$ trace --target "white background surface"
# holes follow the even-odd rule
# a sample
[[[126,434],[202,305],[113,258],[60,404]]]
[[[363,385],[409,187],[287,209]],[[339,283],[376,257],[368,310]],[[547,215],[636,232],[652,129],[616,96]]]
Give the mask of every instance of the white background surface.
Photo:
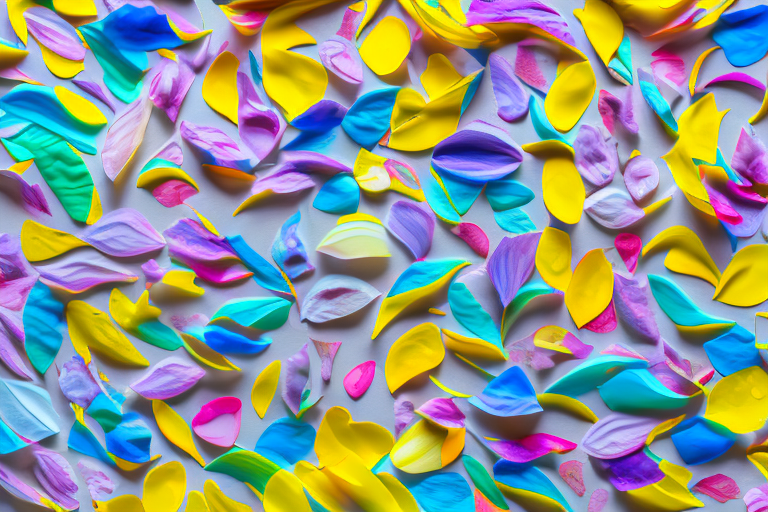
[[[325,398],[303,417],[317,427],[325,410],[335,404],[348,408],[355,420],[374,421],[393,430],[393,399],[386,386],[382,369],[389,347],[401,334],[418,323],[432,321],[443,327],[458,328],[442,295],[434,305],[450,313],[445,317],[422,314],[397,318],[374,342],[369,338],[380,300],[353,317],[321,326],[301,323],[294,307],[286,325],[270,334],[275,343],[259,356],[230,358],[244,370],[240,373],[209,370],[194,389],[169,402],[189,423],[201,405],[218,396],[233,395],[243,400],[243,425],[237,444],[250,450],[266,426],[289,412],[277,394],[264,420],[260,420],[250,405],[250,389],[257,374],[274,359],[284,359],[297,352],[310,336],[325,341],[342,341],[329,385],[322,385],[317,355],[310,343],[315,388],[322,387]],[[224,235],[241,234],[250,245],[268,259],[273,238],[283,222],[298,209],[303,213],[299,231],[317,271],[295,283],[300,299],[322,275],[343,272],[366,280],[385,294],[411,260],[409,252],[393,238],[389,240],[392,256],[389,260],[342,262],[313,252],[320,239],[334,226],[338,217],[315,210],[310,204],[323,181],[311,192],[257,204],[233,219],[232,212],[247,194],[247,188],[226,188],[204,171],[186,144],[184,169],[200,184],[201,193],[187,201],[210,219]],[[186,206],[166,210],[145,190],[134,187],[138,171],[175,130],[163,112],[155,109],[142,145],[129,169],[114,186],[104,175],[99,156],[85,156],[106,211],[121,207],[138,208],[161,233],[178,219],[194,216]],[[569,454],[545,456],[537,463],[577,511],[586,511],[590,493],[601,486],[612,494],[606,511],[638,510],[593,470],[587,456],[578,449]],[[579,442],[591,424],[555,410],[532,416],[502,419],[489,416],[457,400],[472,430],[480,434],[511,439],[541,431]],[[698,234],[722,271],[732,255],[723,229],[695,211],[679,193],[670,204],[630,230],[646,240],[670,225],[685,224]],[[213,478],[229,496],[261,510],[261,504],[244,485],[226,476],[204,472],[190,457],[170,444],[156,428],[149,402],[130,393],[124,409],[140,413],[153,431],[152,452],[162,454],[161,463],[180,459],[187,469],[188,490],[202,490],[204,479]],[[652,348],[631,336],[621,324],[612,334],[577,332],[562,301],[555,301],[526,313],[513,327],[508,342],[525,337],[541,326],[556,324],[569,329],[598,352],[610,344],[619,342],[641,351]],[[732,108],[721,126],[720,146],[729,161],[740,129],[761,104],[755,89],[723,86],[715,89],[719,109]],[[622,166],[634,148],[656,160],[674,144],[635,87],[635,115],[640,127],[639,138],[618,137]],[[765,481],[745,457],[745,448],[754,436],[741,436],[735,447],[714,462],[690,468],[693,473],[691,484],[719,472],[735,478],[743,493]],[[251,279],[236,286],[219,288],[205,284],[205,297],[185,302],[158,303],[168,324],[172,315],[211,314],[229,298],[269,295]],[[507,129],[519,145],[539,140],[528,119],[509,125],[497,117],[489,75],[486,71],[476,95],[461,121],[461,127],[478,118]],[[259,55],[258,37],[244,38],[231,27],[221,11],[208,0],[198,0],[206,28],[213,28],[211,53],[225,41],[241,61],[241,70],[248,72],[248,49]],[[755,308],[737,308],[711,301],[712,286],[691,276],[670,276],[708,313],[737,320],[743,327],[753,330]],[[39,381],[50,393],[61,420],[61,433],[42,444],[62,452],[74,466],[83,456],[67,450],[66,439],[74,417],[58,387],[54,366]],[[208,107],[201,98],[202,73],[195,79],[178,119],[218,127],[237,140],[236,127]],[[609,77],[570,11],[583,2],[550,0],[566,17],[579,47],[588,55],[596,71],[599,86],[623,99],[626,89]],[[589,249],[612,247],[615,234],[600,227],[585,214],[579,224],[569,229],[573,245],[573,266]],[[448,352],[443,364],[432,373],[450,387],[469,393],[479,393],[486,381]],[[541,161],[527,156],[516,177],[536,193],[534,201],[525,207],[539,230],[548,225],[549,219],[541,198]],[[479,67],[463,50],[447,46],[426,49],[416,43],[407,64],[415,89],[429,53],[444,51],[464,75]],[[705,363],[704,339],[681,335],[652,301],[662,336],[686,358]],[[472,261],[474,270],[484,262],[442,224],[438,224],[429,258],[461,257]],[[314,12],[299,23],[321,42],[337,31],[347,3],[340,3]],[[355,402],[347,396],[341,383],[345,374],[356,365],[371,358],[377,362],[376,378],[367,393]],[[33,165],[24,178],[42,186],[54,217],[38,217],[39,222],[77,234],[81,227],[72,222]],[[350,107],[356,95],[386,86],[366,68],[365,83],[357,90],[332,76],[326,96]],[[495,222],[486,199],[482,195],[463,220],[479,224],[490,237],[492,250],[504,234]],[[61,85],[80,93],[71,83],[54,78],[43,65],[35,40],[29,39],[30,56],[20,65],[23,71],[47,85]],[[583,461],[587,494],[580,499],[558,476],[557,466],[571,459]],[[6,195],[0,194],[0,231],[18,235],[27,213]],[[90,458],[89,463],[100,466],[119,485],[116,494],[134,493],[140,496],[144,470],[122,474]],[[97,355],[96,364],[118,389],[126,387],[145,370],[122,368]],[[525,368],[538,392],[580,362],[562,358],[553,369],[537,372]],[[698,53],[715,44],[704,33],[674,45],[690,69]],[[392,203],[404,197],[391,192],[378,198],[362,196],[359,210],[383,219]],[[418,407],[429,398],[444,395],[425,378],[399,391]],[[379,147],[374,151],[410,163],[423,179],[427,176],[430,152],[406,154]],[[328,154],[351,167],[358,147],[340,131]],[[650,65],[650,53],[663,42],[646,42],[631,31],[634,68]],[[706,60],[699,83],[732,70],[721,51]],[[30,457],[20,452],[0,459],[35,486]],[[180,11],[192,24],[203,24],[193,2],[172,1],[160,4]],[[671,275],[664,267],[661,252],[641,261],[638,272]],[[655,453],[678,464],[683,464],[667,435],[652,445]],[[498,318],[501,308],[490,282],[485,279],[479,299]],[[106,311],[110,286],[77,296]],[[468,434],[465,450],[491,468],[494,459]],[[152,364],[171,354],[129,336]],[[701,497],[709,511],[744,510],[742,501],[719,504],[707,497]],[[100,82],[102,71],[89,52],[82,77]],[[580,397],[601,417],[608,412],[596,392]],[[387,13],[408,16],[391,0],[385,4],[362,37]],[[0,512],[28,510],[4,494],[0,494]],[[198,439],[196,444],[207,461],[224,452]],[[581,122],[600,125],[596,96]],[[133,300],[144,290],[144,277],[137,282],[120,288]],[[59,366],[75,353],[67,336],[55,363]],[[764,81],[766,77],[766,60],[742,70]],[[661,174],[660,192],[674,183],[663,161],[657,160]],[[0,35],[15,41],[4,11],[0,18]],[[82,511],[92,509],[85,484],[79,480]],[[677,117],[689,103],[686,96],[672,105]],[[516,47],[510,45],[499,52],[513,62]],[[694,414],[705,405],[700,396],[686,412]],[[125,263],[139,276],[142,258]],[[460,458],[444,470],[464,473]],[[765,119],[757,128],[764,141],[768,141]],[[166,249],[155,258],[164,266],[169,262]],[[4,150],[0,156],[3,169],[12,162]],[[490,372],[500,373],[505,365],[485,365]],[[298,50],[317,58],[316,46]],[[760,235],[738,244],[764,243]],[[297,133],[289,129],[282,144],[289,142]],[[741,1],[737,7],[746,8],[759,1]],[[0,89],[5,93],[13,84],[3,80]],[[94,100],[111,121],[112,112]],[[266,164],[257,171],[258,177],[268,173]],[[617,173],[614,185],[623,187],[621,175]],[[100,135],[98,147],[102,147],[106,129]],[[0,365],[0,377],[11,375]],[[182,349],[173,355],[189,358]],[[101,18],[106,10],[97,1]],[[412,477],[398,473],[405,483]]]

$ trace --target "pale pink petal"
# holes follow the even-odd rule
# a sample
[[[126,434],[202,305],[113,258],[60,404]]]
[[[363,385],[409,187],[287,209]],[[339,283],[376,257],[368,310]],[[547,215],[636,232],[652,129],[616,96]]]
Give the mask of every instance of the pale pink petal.
[[[616,143],[612,141],[610,137],[605,135],[600,129],[587,124],[582,124],[573,145],[575,153],[574,162],[579,172],[589,188],[601,188],[611,183],[619,165]]]
[[[95,468],[88,465],[89,464],[82,460],[78,462],[78,469],[86,483],[92,500],[97,501],[107,501],[115,490],[116,486],[112,480],[103,472]]]
[[[65,59],[73,61],[84,61],[86,51],[75,29],[54,11],[41,6],[33,6],[25,10],[23,16],[30,34],[43,46]]]
[[[544,93],[548,92],[549,86],[548,81],[544,76],[538,63],[536,57],[535,52],[528,47],[530,46],[522,43],[518,44],[515,62],[515,75],[528,85]]]
[[[740,489],[737,483],[731,478],[722,474],[716,474],[705,478],[696,483],[692,488],[693,491],[704,494],[721,503],[724,503],[730,500],[738,499],[740,493]]]
[[[736,147],[731,160],[731,167],[742,176],[754,183],[766,185],[768,182],[768,150],[760,139],[754,133],[750,134],[746,129],[742,128]]]
[[[156,364],[137,380],[133,382],[130,386],[136,393],[149,400],[166,400],[179,395],[190,389],[205,375],[205,371],[197,365],[190,364],[177,357],[169,357]]]
[[[743,500],[747,508],[747,512],[764,512],[768,511],[768,484],[764,484],[747,491],[743,498]]]
[[[320,59],[325,68],[342,80],[352,84],[360,84],[363,80],[363,70],[362,61],[356,47],[349,39],[339,36],[333,36],[319,45],[318,50]]]
[[[325,382],[329,382],[332,372],[333,362],[337,352],[340,347],[342,342],[325,342],[312,339],[314,345],[321,360],[321,377]],[[302,312],[304,309],[302,306]]]
[[[181,58],[174,60],[165,58],[155,67],[155,73],[149,85],[149,98],[157,108],[163,110],[171,121],[175,124],[181,106],[195,78],[194,72],[185,59]]]
[[[234,445],[240,432],[242,403],[237,397],[220,397],[205,404],[192,420],[191,425],[196,435],[208,442],[217,446],[229,448]]]
[[[645,217],[644,210],[635,205],[631,198],[627,193],[620,189],[612,187],[608,187],[597,191],[586,199],[584,203],[584,211],[596,222],[602,226],[609,229],[622,229],[633,225]]]
[[[343,379],[343,384],[346,391],[353,399],[357,399],[367,391],[371,384],[375,375],[375,369],[376,365],[375,361],[366,361],[352,369]]]
[[[523,364],[537,371],[554,367],[553,357],[557,353],[535,346],[534,341],[535,332],[527,337],[504,345],[509,353],[509,360],[517,364]]]
[[[463,222],[451,228],[451,232],[467,243],[467,244],[475,253],[484,258],[486,258],[489,252],[489,241],[487,236],[481,228],[475,224],[466,222]]]
[[[558,471],[561,477],[576,494],[581,497],[585,494],[586,490],[583,478],[583,463],[576,460],[570,460],[562,463],[559,467]]]
[[[110,180],[114,181],[122,171],[126,168],[142,142],[152,111],[152,104],[147,95],[142,94],[139,98],[125,108],[114,120],[108,131],[101,155],[104,171]]]
[[[604,125],[611,134],[615,134],[615,125],[617,120],[630,134],[637,134],[640,128],[634,118],[632,99],[632,87],[629,87],[625,101],[621,100],[605,90],[600,91],[598,99],[598,110]]]
[[[680,57],[663,47],[651,53],[656,59],[651,62],[652,71],[658,82],[664,83],[669,87],[681,94],[681,87],[688,79],[684,60]]]
[[[607,504],[609,499],[609,493],[605,490],[600,488],[592,492],[588,506],[588,512],[602,512],[604,508]]]
[[[486,444],[497,454],[504,459],[517,463],[527,463],[550,453],[568,453],[576,448],[577,444],[550,434],[542,433],[536,433],[517,440],[501,440],[486,438]]]
[[[359,311],[381,295],[380,292],[364,281],[350,276],[342,275],[328,275],[319,280],[308,293],[302,304],[301,311],[302,320],[307,320],[314,323],[322,323],[344,317]]]

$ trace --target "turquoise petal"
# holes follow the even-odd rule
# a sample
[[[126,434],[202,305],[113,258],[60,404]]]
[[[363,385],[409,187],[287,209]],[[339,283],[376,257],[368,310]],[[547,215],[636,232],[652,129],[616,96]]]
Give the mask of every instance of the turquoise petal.
[[[502,343],[500,333],[492,318],[477,301],[464,283],[455,281],[450,286],[448,292],[448,301],[452,312],[457,321],[476,336],[497,346],[503,351]]]
[[[357,212],[360,196],[360,189],[355,179],[347,173],[341,173],[334,176],[325,183],[317,194],[313,203],[313,207],[319,210],[327,213],[343,215],[351,214]]]
[[[679,286],[671,280],[658,275],[649,274],[648,278],[652,294],[663,311],[677,326],[686,327],[701,327],[723,325],[734,325],[735,322],[725,319],[711,316],[703,312]]]
[[[630,413],[639,413],[657,410],[667,410],[676,409],[687,406],[692,397],[679,394],[666,388],[663,384],[646,369],[630,369],[620,373],[599,387],[600,396],[610,409],[617,412]]]
[[[619,372],[629,369],[645,369],[649,365],[647,360],[630,357],[611,355],[601,355],[583,363],[570,371],[547,388],[545,392],[575,397],[588,392],[602,385]]]

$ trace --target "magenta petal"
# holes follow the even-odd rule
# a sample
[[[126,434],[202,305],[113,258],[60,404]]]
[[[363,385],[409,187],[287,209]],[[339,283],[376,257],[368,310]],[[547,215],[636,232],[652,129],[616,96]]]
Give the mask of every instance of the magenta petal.
[[[363,80],[363,69],[362,62],[357,49],[351,41],[341,36],[333,36],[319,45],[318,50],[320,59],[325,68],[342,80],[352,84],[360,84]]]
[[[69,462],[60,454],[35,444],[33,451],[36,462],[34,473],[38,481],[55,502],[67,510],[75,510],[79,508],[80,504],[76,497],[78,486],[75,481],[74,472]]]
[[[483,25],[490,23],[519,24],[535,27],[551,35],[570,46],[576,46],[576,43],[565,20],[557,10],[537,0],[502,0],[491,2],[484,0],[472,0],[466,15],[468,26]]]
[[[514,70],[508,61],[494,52],[489,59],[490,72],[494,94],[497,106],[497,113],[500,118],[507,122],[513,122],[525,116],[528,111],[530,94],[524,87],[521,81],[515,74]]]
[[[337,352],[340,347],[342,342],[324,342],[312,339],[314,345],[321,360],[321,377],[325,382],[329,382],[332,372],[333,362]]]
[[[583,328],[596,333],[606,333],[614,331],[617,326],[617,319],[613,301],[613,298],[604,311],[594,319],[583,326]]]
[[[615,124],[617,120],[630,134],[637,134],[639,131],[639,126],[635,120],[632,105],[632,87],[628,88],[626,101],[624,102],[607,91],[603,90],[600,91],[598,101],[598,110],[604,125],[611,134],[615,134]]]
[[[85,80],[71,79],[72,83],[87,93],[103,102],[113,113],[116,112],[116,108],[113,102],[110,98],[104,91],[101,86],[96,83]]]
[[[152,190],[152,194],[159,203],[168,208],[174,207],[184,203],[188,198],[197,194],[198,190],[191,185],[184,181],[172,179],[160,184]]]
[[[648,341],[654,342],[659,339],[660,335],[654,314],[649,305],[649,286],[646,278],[637,278],[627,277],[619,273],[614,273],[614,295],[615,307],[619,317],[635,333]]]
[[[496,453],[504,459],[517,463],[526,463],[550,453],[566,453],[575,449],[577,444],[550,434],[542,433],[536,433],[517,440],[495,440],[486,438],[486,444]]]
[[[394,202],[385,220],[385,225],[392,234],[406,246],[417,260],[423,259],[429,251],[431,246],[436,220],[435,214],[426,203],[417,203],[405,200]]]
[[[121,266],[95,252],[77,252],[63,255],[50,264],[36,267],[40,274],[40,280],[48,286],[66,291],[70,293],[80,293],[106,283],[125,283],[134,282],[139,278],[128,269]]]
[[[262,103],[257,94],[250,79],[246,74],[239,72],[237,76],[237,84],[239,93],[238,116],[238,133],[243,144],[260,160],[266,158],[279,143],[287,125],[280,114]]]
[[[561,477],[576,494],[581,497],[585,494],[586,490],[583,478],[583,463],[576,460],[572,460],[564,462],[559,466],[558,471]]]
[[[721,503],[724,503],[730,500],[738,499],[740,493],[740,489],[737,483],[731,478],[722,474],[716,474],[705,478],[696,483],[692,488],[693,491],[704,494]]]
[[[78,237],[98,250],[110,256],[123,257],[129,257],[141,255],[160,250],[165,246],[165,240],[141,213],[131,208],[121,208],[106,214],[97,222],[83,231]]]
[[[50,216],[51,214],[47,201],[39,185],[35,184],[30,185],[20,174],[9,170],[0,170],[0,183],[4,183],[3,188],[7,188],[12,190],[12,194],[20,198],[25,209],[30,213],[42,212]]]
[[[541,232],[532,232],[510,238],[505,236],[501,241],[488,261],[487,266],[490,279],[498,293],[503,306],[507,307],[515,296],[520,288],[533,272],[535,261],[535,255]]]
[[[196,365],[190,364],[176,357],[169,357],[156,364],[137,380],[133,382],[130,386],[135,392],[145,398],[152,400],[166,400],[179,395],[190,389],[205,375],[205,371]]]
[[[766,90],[766,85],[759,80],[745,73],[739,72],[730,72],[715,78],[706,83],[701,89],[707,88],[715,84],[721,83],[738,82],[752,86],[763,92]]]
[[[451,228],[451,232],[466,242],[473,251],[481,257],[486,258],[489,251],[489,241],[487,236],[481,228],[475,224],[466,222],[463,222]]]
[[[142,94],[139,98],[125,108],[114,120],[108,131],[101,154],[103,169],[110,180],[114,181],[126,167],[142,142],[152,111],[152,104],[147,96]]]
[[[23,15],[29,32],[40,44],[63,58],[74,61],[84,61],[86,51],[75,29],[54,11],[41,6],[34,6],[25,10]]]
[[[400,434],[413,420],[415,416],[414,411],[414,404],[401,396],[396,399],[394,403],[395,430],[395,438],[398,438]]]
[[[657,80],[665,83],[670,87],[680,92],[680,87],[687,81],[687,74],[684,60],[680,57],[664,48],[660,48],[652,53],[652,56],[657,58],[651,62],[652,71]]]
[[[763,220],[768,212],[768,200],[746,188],[727,180],[721,193],[712,194],[713,190],[705,181],[705,187],[710,194],[710,200],[715,196],[718,200],[727,202],[729,211],[739,220],[737,224],[725,225],[734,237],[750,238],[758,231]]]
[[[149,85],[149,98],[157,108],[163,110],[171,121],[175,124],[181,106],[195,78],[195,73],[183,57],[175,60],[164,58],[155,69],[155,73]]]
[[[535,53],[525,44],[522,41],[517,48],[515,63],[515,75],[528,85],[544,93],[548,92],[549,86],[547,79],[545,78],[537,61]]]
[[[229,448],[234,445],[240,432],[242,403],[237,397],[220,397],[205,404],[192,420],[191,425],[195,434],[204,440],[214,445]]]
[[[644,446],[648,436],[654,428],[663,421],[659,419],[639,417],[616,413],[613,413],[602,418],[588,430],[581,442],[581,449],[591,456],[600,459],[615,459],[631,453]]]
[[[105,474],[101,471],[88,465],[84,460],[78,462],[78,469],[86,483],[92,500],[97,501],[107,501],[115,490],[116,486],[112,480]]]
[[[575,152],[574,162],[581,176],[594,187],[601,188],[609,184],[613,179],[619,165],[616,144],[611,142],[610,137],[606,137],[599,129],[587,124],[582,124],[573,145]]]
[[[375,361],[367,361],[353,368],[343,379],[343,384],[346,391],[352,399],[357,399],[367,391],[371,384],[375,375],[375,369],[376,365]]]
[[[414,412],[420,416],[432,422],[445,428],[465,428],[465,416],[461,410],[456,406],[452,398],[433,398],[425,403]]]
[[[768,484],[764,484],[760,486],[751,489],[745,493],[743,500],[747,508],[747,512],[764,512],[768,511]]]
[[[591,495],[588,505],[588,512],[602,512],[608,502],[609,498],[609,493],[605,489],[599,488],[594,491]]]
[[[634,234],[628,233],[621,233],[614,239],[614,245],[629,271],[633,274],[636,270],[639,257],[642,250],[642,241],[640,237]]]
[[[755,135],[750,135],[743,127],[731,160],[731,167],[738,173],[749,180],[753,183],[762,184],[768,184],[768,151],[760,139]]]

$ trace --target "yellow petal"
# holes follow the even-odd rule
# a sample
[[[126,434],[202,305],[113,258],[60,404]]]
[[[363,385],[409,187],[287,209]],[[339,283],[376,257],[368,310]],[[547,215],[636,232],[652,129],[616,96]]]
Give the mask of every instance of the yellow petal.
[[[658,234],[643,247],[642,256],[644,257],[649,253],[657,249],[669,249],[664,262],[666,267],[671,271],[701,278],[716,287],[722,275],[698,236],[686,226],[679,225],[670,227]]]
[[[589,407],[579,400],[569,396],[550,393],[545,393],[536,396],[543,409],[563,409],[577,416],[593,423],[598,422],[598,417]]]
[[[760,367],[754,366],[739,371],[723,378],[717,382],[708,397],[705,418],[721,424],[736,434],[746,434],[762,428],[768,418],[768,375]]]
[[[713,299],[732,306],[749,307],[758,305],[768,300],[768,244],[756,244],[742,248],[732,257],[731,261],[724,271],[714,293]]]
[[[275,360],[268,365],[256,378],[251,391],[251,400],[254,408],[259,417],[263,419],[272,400],[276,391],[279,380],[281,368],[281,360]]]
[[[51,50],[42,44],[38,44],[43,59],[46,66],[52,74],[60,78],[67,79],[72,78],[80,72],[84,70],[84,61],[66,59]]]
[[[62,86],[55,86],[54,91],[57,98],[71,115],[82,122],[94,126],[103,126],[108,123],[107,119],[94,103]]]
[[[169,287],[174,292],[184,296],[198,297],[203,295],[205,290],[195,283],[196,275],[193,271],[172,269],[164,274],[160,282],[164,285]]]
[[[406,486],[395,477],[389,473],[381,472],[376,474],[376,475],[395,499],[403,512],[419,512],[420,510],[418,504],[413,496]]]
[[[183,465],[177,461],[172,461],[154,468],[149,471],[144,479],[143,504],[146,512],[177,512],[184,500],[186,492],[186,472]]]
[[[574,9],[574,15],[581,23],[590,42],[603,63],[607,66],[621,44],[624,33],[624,27],[620,18],[611,6],[601,0],[586,0],[584,9]]]
[[[575,269],[570,283],[565,293],[565,303],[575,324],[580,328],[601,314],[609,304],[612,298],[614,277],[611,265],[606,258],[602,249],[593,249],[584,256]]]
[[[387,16],[374,27],[365,39],[359,49],[360,56],[367,66],[375,73],[381,76],[390,74],[396,71],[402,64],[410,51],[411,45],[411,38],[407,25],[397,17]]]
[[[142,324],[148,321],[158,319],[161,314],[161,309],[149,304],[149,293],[145,290],[134,304],[119,288],[114,288],[110,294],[109,309],[110,314],[123,329],[129,332],[137,328]]]
[[[180,333],[185,348],[192,357],[198,361],[212,368],[223,371],[240,371],[240,369],[224,356],[213,350],[207,345],[196,338],[186,333]]]
[[[572,276],[571,264],[572,252],[570,237],[568,233],[552,227],[546,227],[543,231],[538,244],[535,259],[536,268],[544,281],[554,288],[563,291],[567,289]]]
[[[688,483],[692,476],[691,472],[666,460],[662,460],[658,466],[666,476],[660,481],[638,489],[627,491],[632,500],[642,505],[644,510],[651,510],[675,512],[687,510],[693,507],[701,507],[705,505],[688,490]]]
[[[459,354],[469,357],[475,357],[485,359],[502,361],[508,359],[508,355],[504,352],[496,345],[482,339],[466,336],[446,329],[442,329],[442,338],[446,348]]]
[[[406,430],[397,441],[390,454],[393,465],[402,471],[413,474],[439,470],[451,462],[457,457],[464,445],[464,429],[447,429],[422,418]],[[444,445],[448,446],[444,454]]]
[[[429,379],[440,389],[446,393],[452,396],[459,398],[469,398],[473,395],[460,392],[448,387],[444,384],[437,378],[432,375],[429,375]]]
[[[572,160],[575,156],[575,151],[573,147],[565,142],[555,139],[547,139],[530,143],[524,144],[521,147],[524,151],[534,156],[544,158],[548,156],[559,156],[568,157]]]
[[[703,64],[706,58],[712,53],[720,48],[719,46],[715,46],[706,50],[699,55],[693,65],[689,79],[688,87],[690,96],[693,96],[695,92],[697,80],[698,75]]]
[[[394,342],[388,353],[385,364],[385,375],[389,391],[393,393],[409,380],[439,365],[445,357],[445,349],[441,340],[440,330],[434,323],[423,323],[409,330]]]
[[[293,472],[297,476],[311,496],[330,512],[345,512],[351,508],[351,501],[347,495],[342,492],[334,482],[334,480],[327,470],[323,471],[311,464],[302,460],[297,463]]]
[[[327,411],[318,429],[315,442],[315,451],[321,465],[334,465],[349,454],[355,454],[362,461],[366,468],[371,469],[391,450],[394,443],[393,437],[387,429],[373,422],[359,422],[353,421],[349,412],[343,407],[335,406]]]
[[[655,439],[657,437],[669,431],[678,425],[685,418],[684,414],[677,417],[666,420],[656,426],[648,435],[645,442],[646,446],[650,446]]]
[[[110,358],[117,362],[144,367],[149,366],[149,362],[134,346],[122,332],[118,330],[106,313],[80,300],[69,301],[66,310],[66,315],[70,337],[77,353],[88,363],[90,359],[90,349]]]
[[[596,81],[593,69],[589,61],[573,63],[559,74],[552,84],[545,98],[544,107],[546,115],[554,128],[562,132],[566,132],[572,129],[582,116],[591,102],[596,88]]]
[[[20,237],[22,251],[27,260],[31,262],[43,261],[65,253],[75,248],[88,246],[89,244],[66,232],[47,227],[32,220],[26,220],[22,226]]]
[[[187,503],[185,508],[185,512],[210,512],[204,496],[200,491],[192,490],[187,497]]]
[[[341,492],[350,497],[357,507],[352,507],[346,510],[364,510],[368,512],[402,512],[396,499],[384,484],[368,469],[364,465],[360,458],[352,453],[337,464],[324,468],[323,472],[327,473],[336,486]]]
[[[95,501],[95,509],[101,512],[144,512],[144,508],[141,500],[136,495],[122,495],[105,502]]]
[[[283,469],[281,469],[268,480],[266,486],[264,494],[263,504],[265,512],[313,512],[305,495],[301,481],[293,474]]]
[[[429,98],[434,99],[449,91],[450,87],[459,82],[463,77],[456,70],[448,58],[444,54],[437,53],[429,56],[427,66],[425,70],[420,77],[420,81]]]
[[[238,502],[228,497],[222,492],[217,483],[212,480],[206,480],[204,487],[204,493],[206,501],[211,512],[252,512],[252,508],[249,506]]]
[[[764,478],[768,479],[768,452],[758,452],[756,453],[751,453],[747,455],[748,460],[754,464],[759,471],[760,471]]]
[[[567,224],[575,224],[579,222],[582,214],[586,193],[583,181],[571,157],[558,157],[548,158],[543,167],[542,180],[543,200],[549,212],[557,219]]]
[[[162,400],[152,400],[152,407],[156,422],[161,432],[169,441],[192,457],[203,467],[205,466],[205,461],[195,446],[191,429],[184,419]]]
[[[206,103],[215,111],[224,116],[237,125],[238,121],[238,104],[239,98],[237,86],[237,73],[239,65],[239,59],[229,51],[225,51],[218,55],[209,68],[205,76],[202,87],[202,96]]]

